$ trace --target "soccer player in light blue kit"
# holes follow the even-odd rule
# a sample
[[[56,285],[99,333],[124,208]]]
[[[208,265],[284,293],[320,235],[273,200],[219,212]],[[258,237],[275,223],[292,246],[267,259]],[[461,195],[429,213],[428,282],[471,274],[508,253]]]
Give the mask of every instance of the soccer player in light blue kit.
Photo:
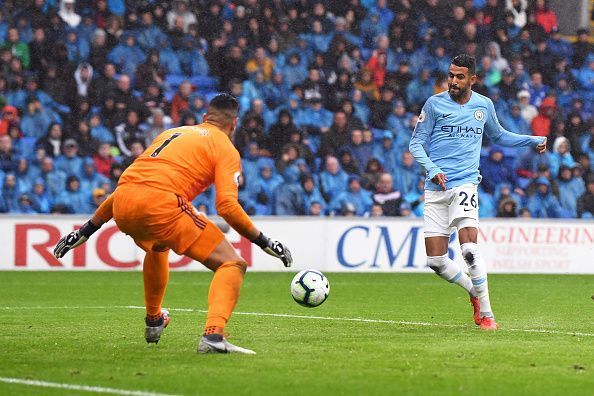
[[[424,218],[425,243],[428,265],[437,275],[451,283],[456,283],[469,293],[474,312],[474,322],[485,330],[494,330],[498,327],[492,311],[489,298],[486,265],[477,246],[478,224],[478,198],[477,187],[481,180],[479,164],[482,137],[485,132],[494,144],[512,147],[535,146],[541,154],[546,150],[546,138],[514,134],[506,130],[499,124],[492,101],[488,98],[470,90],[476,79],[474,58],[464,53],[453,58],[448,72],[448,91],[434,95],[425,102],[411,139],[409,149],[419,163],[426,171]],[[447,255],[449,238],[452,228],[457,228],[463,258],[468,266],[470,277]]]

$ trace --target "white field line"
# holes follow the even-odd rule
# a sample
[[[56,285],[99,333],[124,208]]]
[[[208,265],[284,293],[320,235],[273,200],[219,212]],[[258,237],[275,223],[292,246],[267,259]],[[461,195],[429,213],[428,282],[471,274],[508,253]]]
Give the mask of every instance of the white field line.
[[[102,393],[119,395],[130,396],[176,396],[159,393],[140,391],[135,391],[103,387],[95,386],[77,385],[73,384],[59,383],[36,380],[25,379],[4,377],[0,377],[0,382],[11,384],[15,384],[39,387],[48,388],[53,388],[87,392]]]
[[[460,325],[425,322],[388,320],[378,319],[318,316],[254,312],[233,312],[233,315],[242,315],[266,317],[274,317],[300,319],[319,320],[354,322],[369,323],[390,324],[406,326],[411,326],[453,328],[466,328],[466,325]],[[54,309],[58,310],[79,309],[146,309],[142,306],[131,306],[52,306],[48,307],[42,306],[22,306],[24,307],[8,306],[0,307],[0,310],[16,310],[27,309],[31,310],[44,309]],[[498,331],[504,331],[531,333],[554,334],[576,336],[594,337],[594,333],[588,333],[541,329],[531,329],[503,328]],[[206,313],[206,310],[187,308],[166,308],[172,312],[189,312]]]

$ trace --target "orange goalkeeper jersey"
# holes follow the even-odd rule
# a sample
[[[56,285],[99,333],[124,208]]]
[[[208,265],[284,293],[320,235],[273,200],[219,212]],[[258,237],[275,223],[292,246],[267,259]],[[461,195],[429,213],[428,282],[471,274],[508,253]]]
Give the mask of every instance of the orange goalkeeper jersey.
[[[216,191],[216,208],[220,216],[242,235],[247,236],[254,227],[251,221],[238,202],[238,183],[241,172],[240,156],[227,135],[212,124],[206,122],[196,126],[185,126],[164,131],[153,142],[121,175],[118,185],[134,184],[142,186],[147,186],[180,195],[190,202],[214,182]]]

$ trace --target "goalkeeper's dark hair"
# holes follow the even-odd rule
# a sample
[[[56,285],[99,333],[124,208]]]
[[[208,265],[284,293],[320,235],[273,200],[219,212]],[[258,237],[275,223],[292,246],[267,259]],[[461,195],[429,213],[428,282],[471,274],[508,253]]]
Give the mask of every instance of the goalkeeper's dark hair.
[[[473,76],[476,72],[476,62],[475,58],[470,55],[466,54],[460,54],[453,58],[451,63],[456,66],[469,68],[468,69],[469,75]]]
[[[227,93],[222,93],[215,96],[210,102],[208,108],[214,110],[216,110],[227,113],[233,113],[237,115],[239,108],[239,103],[235,97]]]

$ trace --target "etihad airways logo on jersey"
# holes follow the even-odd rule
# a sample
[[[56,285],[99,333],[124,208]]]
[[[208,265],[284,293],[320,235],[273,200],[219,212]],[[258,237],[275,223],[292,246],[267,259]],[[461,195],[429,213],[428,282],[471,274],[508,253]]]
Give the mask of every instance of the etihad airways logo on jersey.
[[[465,138],[471,138],[480,137],[483,132],[483,128],[479,127],[471,127],[456,125],[441,125],[441,131],[448,134],[448,137]]]

